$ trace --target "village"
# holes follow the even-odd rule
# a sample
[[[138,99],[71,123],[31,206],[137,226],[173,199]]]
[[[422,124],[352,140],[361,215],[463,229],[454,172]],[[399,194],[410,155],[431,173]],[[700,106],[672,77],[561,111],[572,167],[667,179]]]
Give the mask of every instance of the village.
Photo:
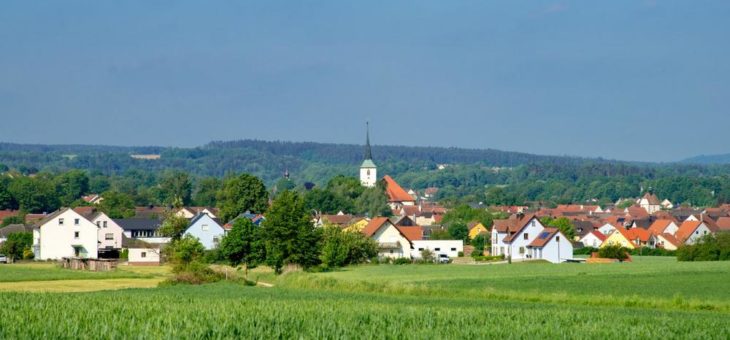
[[[662,249],[672,252],[682,246],[696,243],[700,238],[722,231],[730,231],[730,205],[702,209],[685,206],[676,206],[668,200],[661,200],[650,191],[639,198],[621,200],[612,205],[564,204],[552,208],[523,206],[483,206],[476,204],[470,208],[487,212],[495,217],[489,226],[477,220],[468,222],[468,236],[461,239],[432,236],[449,231],[449,226],[441,223],[450,209],[432,199],[439,188],[428,188],[420,192],[404,188],[388,175],[378,178],[378,169],[373,159],[368,132],[366,139],[364,159],[359,170],[359,182],[364,188],[384,187],[391,216],[359,216],[345,213],[325,214],[315,211],[310,220],[315,227],[336,226],[345,232],[360,233],[376,242],[378,246],[378,258],[388,260],[404,259],[414,261],[421,260],[425,254],[442,263],[452,262],[471,263],[470,257],[484,257],[503,262],[540,260],[552,263],[575,262],[574,251],[583,248],[598,249],[609,246],[619,246],[626,249]],[[164,249],[172,238],[159,232],[166,215],[186,219],[187,226],[182,234],[194,237],[208,250],[216,250],[237,219],[248,219],[258,227],[267,215],[245,212],[231,220],[221,220],[216,207],[167,207],[151,206],[135,207],[134,216],[127,218],[111,218],[96,207],[105,197],[93,194],[82,197],[86,205],[72,208],[62,208],[50,214],[26,214],[23,223],[12,224],[0,229],[0,245],[13,233],[33,233],[32,258],[39,261],[76,259],[114,261],[122,258],[127,265],[161,265],[164,261]],[[545,223],[558,219],[565,221],[568,229],[562,229]],[[17,211],[0,211],[0,219],[18,215]],[[477,249],[471,245],[478,237],[485,245]]]

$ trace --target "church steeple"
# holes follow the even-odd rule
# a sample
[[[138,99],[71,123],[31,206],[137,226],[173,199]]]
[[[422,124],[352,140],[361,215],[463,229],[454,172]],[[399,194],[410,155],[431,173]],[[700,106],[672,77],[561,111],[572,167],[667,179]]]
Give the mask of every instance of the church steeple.
[[[366,122],[366,141],[364,157],[363,163],[361,164],[360,171],[360,176],[361,184],[366,187],[373,187],[376,185],[377,175],[377,170],[376,166],[372,160],[372,155],[369,137],[369,122]]]
[[[369,122],[366,122],[366,142],[365,149],[364,160],[372,160],[372,155],[370,143],[369,138]]]

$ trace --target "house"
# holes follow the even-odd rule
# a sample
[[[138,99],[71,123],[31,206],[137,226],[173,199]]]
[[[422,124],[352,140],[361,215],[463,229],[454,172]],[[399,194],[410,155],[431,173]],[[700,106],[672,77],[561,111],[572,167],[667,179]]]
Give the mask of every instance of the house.
[[[204,207],[183,207],[174,214],[179,217],[183,217],[187,219],[191,219],[197,215],[201,213],[207,214],[213,218],[216,218],[217,209]]]
[[[1,228],[0,229],[0,245],[4,242],[6,241],[8,236],[13,233],[24,232],[32,232],[33,228],[32,227],[21,224],[11,224],[5,227]]]
[[[86,203],[94,205],[98,205],[103,199],[104,198],[97,194],[90,194],[88,195],[82,197],[82,198]]]
[[[606,223],[597,229],[597,230],[603,234],[607,236],[612,234],[617,228],[614,224],[608,223]]]
[[[463,248],[464,242],[461,240],[412,240],[413,248],[411,255],[413,259],[421,259],[421,251],[428,250],[432,252],[437,257],[442,254],[446,255],[450,258],[458,257],[460,252],[463,253]]]
[[[714,233],[709,225],[705,222],[694,220],[688,219],[681,224],[679,228],[675,234],[676,239],[683,244],[692,244],[696,243],[699,239],[706,235]]]
[[[660,205],[664,209],[670,210],[674,208],[674,206],[672,202],[667,199],[666,199],[662,201]]]
[[[618,245],[625,248],[631,249],[635,249],[636,245],[631,241],[630,236],[626,232],[625,228],[620,227],[616,229],[609,235],[607,237],[601,245],[600,248],[611,246]]]
[[[471,222],[467,225],[469,230],[469,231],[468,235],[470,240],[474,239],[476,236],[481,235],[487,235],[489,234],[489,230],[480,222]]]
[[[598,230],[594,230],[581,238],[580,241],[585,247],[599,248],[604,241],[606,240],[607,236],[599,231]]]
[[[661,210],[662,208],[661,202],[659,200],[656,195],[651,192],[647,192],[643,197],[637,200],[637,204],[642,208],[649,214],[653,214],[653,213]]]
[[[67,257],[77,257],[94,259],[98,258],[98,228],[90,221],[72,209],[68,208],[64,208],[49,215],[44,219],[38,222],[33,232],[33,237],[34,241],[33,248],[36,259],[43,260],[57,260]]]
[[[730,217],[719,217],[716,223],[719,231],[730,231]]]
[[[343,229],[344,231],[351,232],[362,232],[362,231],[367,225],[371,221],[365,218],[355,218],[348,226]]]
[[[656,248],[662,248],[668,250],[677,250],[682,243],[673,235],[668,233],[660,234],[655,235],[656,239]]]
[[[652,223],[652,225],[648,228],[649,232],[655,235],[659,235],[667,233],[667,234],[674,235],[679,228],[677,224],[673,221],[668,219],[658,219]]]
[[[571,259],[573,256],[573,247],[571,242],[556,228],[544,228],[527,246],[528,258],[537,260],[538,259],[546,260],[552,263],[560,263],[567,259]]]
[[[118,251],[122,249],[123,239],[123,234],[124,230],[112,219],[102,212],[99,212],[91,216],[90,221],[97,226],[99,245],[98,243],[99,255],[100,258],[118,257]]]
[[[529,259],[531,255],[528,252],[527,246],[543,231],[544,227],[535,215],[525,215],[519,214],[511,216],[508,220],[495,220],[492,230],[492,249],[491,253],[494,255],[503,255],[510,257],[514,260],[525,259]]]
[[[353,215],[348,214],[340,213],[333,215],[322,214],[315,218],[315,224],[314,222],[315,227],[321,227],[325,225],[334,225],[343,228],[347,226],[354,217]]]
[[[198,213],[190,222],[190,224],[183,234],[184,235],[191,235],[197,238],[206,249],[209,250],[217,248],[225,233],[225,230],[218,221],[207,214],[203,213]]]
[[[383,178],[386,189],[386,194],[388,197],[388,203],[392,209],[399,209],[405,206],[414,206],[416,202],[414,197],[410,195],[393,179],[390,176],[386,175]]]
[[[128,265],[139,266],[152,266],[161,264],[161,245],[149,243],[141,240],[124,237],[122,245],[124,248],[128,250]]]
[[[162,236],[158,231],[161,226],[161,222],[159,219],[143,218],[130,218],[126,219],[113,219],[113,221],[123,229],[123,237],[142,240],[142,241],[155,244],[162,244],[170,242],[170,238]]]
[[[574,227],[576,236],[576,240],[580,240],[583,237],[591,233],[596,229],[594,225],[594,224],[589,221],[577,220],[573,220],[572,222]]]
[[[369,222],[362,231],[363,234],[371,238],[377,242],[379,246],[378,255],[381,258],[401,258],[403,257],[410,258],[412,246],[411,242],[401,229],[392,224],[386,217],[376,217]]]

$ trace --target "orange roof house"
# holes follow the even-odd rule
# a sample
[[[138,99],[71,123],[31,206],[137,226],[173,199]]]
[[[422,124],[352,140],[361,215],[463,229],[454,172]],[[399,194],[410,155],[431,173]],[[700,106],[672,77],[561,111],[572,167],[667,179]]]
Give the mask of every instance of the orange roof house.
[[[382,178],[386,186],[386,192],[390,204],[392,209],[399,208],[406,205],[415,205],[415,198],[410,195],[393,179],[388,175],[386,175]]]

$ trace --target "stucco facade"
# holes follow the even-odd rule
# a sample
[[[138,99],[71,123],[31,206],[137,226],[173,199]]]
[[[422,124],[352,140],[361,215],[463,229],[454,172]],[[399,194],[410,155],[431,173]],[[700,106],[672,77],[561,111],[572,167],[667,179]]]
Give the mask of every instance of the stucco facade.
[[[35,255],[36,259],[43,260],[53,260],[67,257],[98,258],[98,229],[96,225],[71,209],[65,209],[50,216],[39,226],[37,233],[34,233],[34,248],[37,252]]]

